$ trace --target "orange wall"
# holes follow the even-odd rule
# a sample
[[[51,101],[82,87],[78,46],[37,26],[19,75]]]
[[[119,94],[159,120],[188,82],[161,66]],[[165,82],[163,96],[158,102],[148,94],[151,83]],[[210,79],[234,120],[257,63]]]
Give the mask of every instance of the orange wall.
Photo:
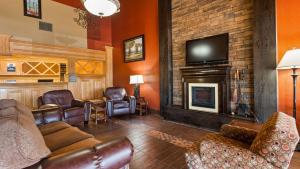
[[[105,18],[93,17],[96,21],[93,21],[98,24],[96,25],[88,25],[87,33],[88,41],[88,48],[93,49],[104,50],[105,48],[105,46],[112,46],[112,39],[111,18],[109,17]]]
[[[160,104],[159,89],[159,59],[158,24],[158,0],[120,0],[121,6],[121,12],[113,16],[112,17],[112,41],[114,48],[114,85],[117,86],[121,86],[126,88],[128,93],[132,95],[133,93],[133,87],[129,83],[129,76],[135,74],[139,74],[144,75],[144,79],[145,83],[141,85],[141,96],[144,96],[148,101],[151,109],[159,110]],[[123,41],[142,34],[146,35],[145,36],[145,51],[146,49],[145,61],[141,61],[128,63],[124,63],[123,46]]]
[[[286,51],[291,49],[295,47],[300,48],[300,14],[299,10],[300,6],[300,0],[276,0],[277,4],[277,34],[278,56],[278,63]],[[293,99],[293,84],[292,79],[290,75],[292,70],[278,70],[278,96],[279,94],[278,103],[278,110],[292,115]],[[298,129],[300,129],[300,78],[299,76],[297,86],[297,98],[298,96],[297,103],[298,103],[297,108],[297,116]],[[298,70],[299,75],[300,74],[300,70]]]

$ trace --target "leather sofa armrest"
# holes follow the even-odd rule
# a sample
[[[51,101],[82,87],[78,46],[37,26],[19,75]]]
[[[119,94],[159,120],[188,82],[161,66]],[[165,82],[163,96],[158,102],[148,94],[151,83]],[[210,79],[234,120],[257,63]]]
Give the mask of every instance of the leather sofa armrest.
[[[221,129],[220,133],[224,136],[233,139],[238,140],[242,142],[251,145],[256,136],[258,132],[255,130],[243,127],[238,126],[234,126],[227,124],[226,124],[222,126]]]
[[[122,137],[117,139],[99,144],[95,147],[98,158],[102,157],[101,158],[101,165],[102,167],[107,169],[116,168],[116,169],[121,168],[130,163],[131,160],[134,152],[133,146],[130,141],[126,137]]]
[[[133,154],[133,146],[127,138],[122,138],[114,140],[96,145],[94,149],[93,148],[87,149],[83,149],[63,154],[46,159],[40,164],[43,169],[54,169],[58,168],[62,169],[85,168],[95,168],[112,169],[116,169],[121,168],[129,164]]]
[[[57,121],[62,121],[63,119],[63,118],[60,107],[54,104],[47,104],[49,105],[44,105],[39,108],[41,109],[32,110],[33,116],[34,116],[36,125],[41,125]]]

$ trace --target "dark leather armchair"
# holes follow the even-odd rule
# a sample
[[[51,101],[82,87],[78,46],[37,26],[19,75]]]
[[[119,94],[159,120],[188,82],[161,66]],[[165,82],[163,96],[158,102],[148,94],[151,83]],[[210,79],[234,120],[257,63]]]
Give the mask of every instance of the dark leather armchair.
[[[38,102],[39,106],[44,105],[53,104],[59,106],[63,115],[63,117],[64,121],[72,125],[78,124],[79,123],[84,122],[84,124],[88,124],[90,113],[90,105],[89,103],[74,99],[73,95],[72,95],[71,91],[67,90],[53,90],[55,91],[50,91],[44,94],[42,95],[44,96],[39,97]]]
[[[134,96],[127,96],[126,90],[124,88],[118,87],[109,87],[111,88],[107,88],[104,94],[106,103],[106,108],[108,116],[111,117],[116,115],[127,114],[134,114],[136,109],[136,100]]]

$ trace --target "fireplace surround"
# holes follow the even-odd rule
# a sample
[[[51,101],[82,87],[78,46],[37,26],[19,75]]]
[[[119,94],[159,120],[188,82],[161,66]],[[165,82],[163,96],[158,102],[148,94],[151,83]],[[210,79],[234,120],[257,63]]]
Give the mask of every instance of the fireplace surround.
[[[182,76],[183,89],[182,98],[183,103],[182,103],[184,110],[195,110],[204,113],[231,114],[230,101],[230,74],[231,66],[226,64],[221,65],[211,65],[201,66],[185,67],[180,69]],[[202,102],[202,107],[201,105],[193,104],[193,87],[194,91],[198,89],[198,102]],[[209,102],[213,102],[214,105],[209,105]],[[207,91],[211,89],[212,91]],[[211,95],[206,95],[210,93]],[[212,92],[214,93],[212,97]],[[195,104],[195,97],[194,102]]]

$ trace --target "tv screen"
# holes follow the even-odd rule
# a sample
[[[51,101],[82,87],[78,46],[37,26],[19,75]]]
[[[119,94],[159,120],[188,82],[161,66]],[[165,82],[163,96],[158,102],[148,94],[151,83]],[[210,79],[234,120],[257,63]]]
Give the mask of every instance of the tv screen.
[[[224,34],[208,37],[201,39],[191,40],[186,42],[186,63],[188,66],[191,65],[212,64],[224,63],[228,63],[228,56],[229,36],[227,32],[226,34]]]

